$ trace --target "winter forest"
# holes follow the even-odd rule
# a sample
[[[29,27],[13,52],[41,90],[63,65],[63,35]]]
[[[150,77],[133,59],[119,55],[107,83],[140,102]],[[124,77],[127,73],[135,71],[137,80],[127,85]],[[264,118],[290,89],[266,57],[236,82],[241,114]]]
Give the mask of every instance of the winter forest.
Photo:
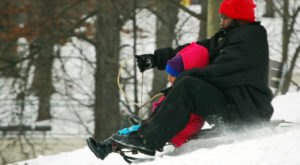
[[[138,70],[134,55],[153,53],[156,48],[173,47],[210,37],[219,29],[219,19],[218,9],[222,0],[0,0],[0,139],[0,164],[7,164],[35,158],[41,155],[51,155],[85,147],[85,138],[92,136],[100,140],[104,140],[119,129],[129,125],[128,116],[135,115],[146,119],[151,110],[151,102],[156,99],[161,89],[165,88],[168,83],[166,73],[156,70],[149,70],[142,73]],[[255,0],[257,5],[256,12],[256,19],[266,27],[268,34],[270,58],[279,62],[279,73],[276,87],[272,89],[276,98],[289,93],[298,92],[300,88],[300,64],[299,60],[300,48],[300,2],[296,0]]]

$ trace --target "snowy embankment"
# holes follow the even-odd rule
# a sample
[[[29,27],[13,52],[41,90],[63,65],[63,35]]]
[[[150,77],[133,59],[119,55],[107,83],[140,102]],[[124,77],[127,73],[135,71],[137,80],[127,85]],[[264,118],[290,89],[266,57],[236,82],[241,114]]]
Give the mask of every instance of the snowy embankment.
[[[197,164],[214,165],[269,165],[300,165],[300,131],[299,127],[300,119],[300,93],[291,93],[284,96],[279,96],[274,99],[273,103],[275,110],[273,117],[273,119],[282,119],[296,123],[291,127],[285,128],[281,127],[277,129],[262,128],[260,129],[251,130],[247,133],[237,134],[232,134],[224,138],[218,138],[202,140],[193,140],[186,144],[182,148],[175,150],[169,146],[165,149],[164,153],[158,153],[154,158],[156,159],[147,162],[139,163],[140,164],[153,164],[158,165],[162,164],[183,165],[193,165]],[[114,153],[108,156],[104,161],[97,159],[87,147],[71,152],[63,153],[51,156],[41,156],[36,159],[15,163],[13,165],[60,165],[64,164],[75,165],[123,165],[127,164],[119,155]],[[143,157],[143,155],[137,155]]]

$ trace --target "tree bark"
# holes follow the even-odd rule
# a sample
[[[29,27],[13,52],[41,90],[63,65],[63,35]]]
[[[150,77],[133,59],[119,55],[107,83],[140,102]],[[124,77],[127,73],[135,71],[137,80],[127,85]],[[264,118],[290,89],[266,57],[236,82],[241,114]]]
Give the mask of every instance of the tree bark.
[[[205,39],[207,36],[207,22],[208,6],[208,0],[202,0],[201,3],[201,17],[204,19],[199,19],[200,21],[199,38],[198,36],[199,41],[200,40]]]
[[[282,94],[286,94],[289,90],[292,79],[294,69],[296,65],[296,63],[300,53],[300,45],[298,45],[298,47],[295,52],[292,58],[291,63],[289,69],[286,74],[284,83],[283,85]]]
[[[156,1],[157,7],[157,14],[159,17],[156,22],[156,44],[157,48],[171,47],[176,35],[175,32],[176,25],[178,21],[178,9],[177,5],[172,5],[170,2],[158,0]],[[168,81],[167,80],[167,74],[164,72],[158,70],[154,70],[154,76],[152,85],[152,89],[150,93],[151,96],[158,93],[161,89],[165,88]],[[181,2],[178,0],[171,0],[174,2],[179,4]]]
[[[207,36],[210,37],[216,32],[217,32],[220,27],[219,25],[220,21],[219,13],[218,13],[220,5],[222,1],[223,0],[211,0],[209,1],[208,2],[207,24]]]
[[[56,0],[50,1],[33,1],[34,5],[35,5],[36,9],[39,9],[38,13],[34,13],[41,19],[47,20],[44,25],[40,30],[38,35],[35,39],[31,44],[30,49],[31,52],[37,52],[37,56],[34,62],[35,69],[34,70],[34,76],[32,86],[32,88],[38,98],[39,102],[38,111],[37,121],[46,120],[51,118],[51,114],[50,112],[51,108],[50,103],[51,97],[54,92],[54,88],[52,82],[52,69],[54,57],[55,52],[54,51],[55,42],[56,42],[55,36],[56,36],[55,32],[56,26],[53,19],[51,19],[55,14],[55,10],[59,4]]]
[[[42,46],[39,51],[38,56],[34,64],[35,67],[32,88],[39,101],[37,121],[46,120],[51,118],[51,108],[50,104],[51,96],[54,92],[54,88],[52,82],[52,73],[54,45],[53,43],[51,44],[44,38],[40,38],[42,39],[38,42]],[[35,50],[30,50],[33,51]]]
[[[275,13],[273,0],[266,0],[265,9],[265,15],[264,13],[263,17],[269,17],[273,18],[274,17],[274,13]]]
[[[289,13],[290,5],[288,0],[284,0],[283,7],[283,11],[282,40],[282,60],[283,64],[289,64],[288,66],[284,72],[286,72],[284,79],[281,91],[282,94],[286,94],[289,90],[290,84],[291,84],[293,71],[295,67],[299,54],[300,50],[300,46],[299,44],[295,50],[295,51],[291,57],[291,62],[289,63],[289,55],[292,54],[290,51],[289,47],[292,41],[292,36],[294,32],[295,35],[295,26],[297,25],[296,21],[300,12],[300,7],[296,7],[298,8],[296,10],[292,10],[292,13]]]
[[[96,28],[96,34],[95,38],[96,42],[96,60],[95,83],[95,105],[94,109],[95,121],[95,127],[94,135],[97,140],[103,140],[109,137],[112,133],[116,132],[119,128],[120,123],[119,100],[119,91],[116,82],[116,78],[118,73],[119,65],[118,60],[119,62],[120,35],[121,21],[120,22],[119,8],[116,8],[117,0],[107,0],[105,1],[97,0],[96,5],[100,11],[97,15]]]
[[[289,22],[290,18],[289,13],[289,0],[283,0],[283,15],[282,20],[283,18],[282,29],[282,64],[281,68],[283,73],[284,72],[287,73],[287,69],[286,71],[285,69],[283,65],[288,63],[288,60],[289,44],[290,35],[289,30]],[[286,81],[286,73],[283,78],[284,78],[284,82],[280,89],[277,89],[281,91],[281,93],[285,93],[287,92],[288,84]]]
[[[12,11],[14,10],[18,11],[18,5],[19,1],[15,2],[9,1],[5,1],[0,3],[0,35],[1,33],[0,40],[0,71],[3,76],[10,77],[15,77],[17,74],[17,69],[16,65],[19,59],[19,57],[17,51],[17,38],[15,33],[14,30],[18,29],[19,26],[18,21],[20,14],[16,12]]]

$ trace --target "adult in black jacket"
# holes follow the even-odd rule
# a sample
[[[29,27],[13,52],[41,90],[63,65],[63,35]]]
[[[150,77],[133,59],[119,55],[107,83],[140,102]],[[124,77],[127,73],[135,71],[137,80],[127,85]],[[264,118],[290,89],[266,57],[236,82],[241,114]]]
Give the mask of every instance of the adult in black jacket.
[[[230,125],[241,124],[255,124],[268,121],[273,113],[273,109],[271,105],[272,95],[268,85],[268,44],[266,31],[260,23],[255,21],[254,11],[255,5],[252,0],[224,0],[220,7],[221,21],[221,29],[212,38],[196,42],[208,48],[210,56],[210,63],[206,68],[188,70],[180,74],[166,98],[159,108],[159,110],[152,118],[142,125],[137,133],[124,136],[116,134],[113,138],[115,142],[143,151],[149,152],[160,148],[177,133],[185,127],[190,113],[195,113],[201,116],[207,121],[211,123],[229,123]],[[165,48],[156,50],[153,55],[148,55],[137,56],[138,65],[141,71],[155,67],[159,69],[165,69],[166,61],[174,56],[178,51],[184,47],[184,45],[176,48],[177,49]]]

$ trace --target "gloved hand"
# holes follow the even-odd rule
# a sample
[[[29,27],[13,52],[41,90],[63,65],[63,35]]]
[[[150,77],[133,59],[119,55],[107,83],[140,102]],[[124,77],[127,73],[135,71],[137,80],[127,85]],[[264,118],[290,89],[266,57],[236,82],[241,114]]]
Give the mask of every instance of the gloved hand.
[[[143,55],[135,55],[136,61],[137,59],[137,64],[139,68],[140,72],[144,72],[144,71],[155,67],[156,65],[155,56],[152,54],[145,54]]]
[[[135,131],[139,131],[137,130],[139,129],[141,125],[140,124],[138,125],[134,125],[128,128],[125,128],[118,131],[119,134],[122,135],[127,135]]]

